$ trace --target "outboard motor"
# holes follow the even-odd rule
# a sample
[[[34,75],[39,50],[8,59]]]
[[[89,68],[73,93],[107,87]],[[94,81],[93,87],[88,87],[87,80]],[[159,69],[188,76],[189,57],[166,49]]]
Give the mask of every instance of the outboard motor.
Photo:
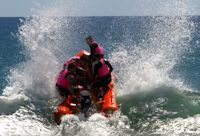
[[[89,94],[88,90],[83,90],[81,91],[80,92],[80,96],[81,110],[83,112],[88,112],[86,111],[90,108],[92,101],[91,102],[90,92]]]

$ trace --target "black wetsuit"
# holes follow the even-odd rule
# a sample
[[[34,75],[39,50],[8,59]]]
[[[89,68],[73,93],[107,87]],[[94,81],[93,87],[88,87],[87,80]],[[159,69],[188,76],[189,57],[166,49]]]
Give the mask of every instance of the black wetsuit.
[[[70,90],[69,92],[68,88],[63,87],[57,84],[56,85],[56,90],[58,91],[59,95],[60,95],[64,97],[68,96],[70,94]]]
[[[89,44],[90,50],[90,57],[93,61],[94,60],[94,56],[95,50],[98,46],[99,45],[95,42],[93,43],[90,45]]]

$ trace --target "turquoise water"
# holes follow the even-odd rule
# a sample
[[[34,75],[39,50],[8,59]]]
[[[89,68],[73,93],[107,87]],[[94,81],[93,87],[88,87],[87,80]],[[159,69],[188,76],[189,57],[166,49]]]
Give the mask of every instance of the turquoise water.
[[[2,91],[6,86],[8,82],[7,81],[7,77],[11,68],[15,67],[17,64],[21,63],[24,59],[23,51],[23,47],[19,41],[16,34],[18,32],[18,28],[20,24],[19,18],[17,17],[15,18],[0,18],[0,45],[1,49],[0,56],[0,70],[1,68],[0,75],[0,91],[2,94]]]

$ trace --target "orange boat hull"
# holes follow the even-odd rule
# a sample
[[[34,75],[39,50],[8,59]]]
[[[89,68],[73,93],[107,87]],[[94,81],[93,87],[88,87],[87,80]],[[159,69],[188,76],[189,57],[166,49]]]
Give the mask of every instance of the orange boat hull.
[[[109,110],[115,111],[118,110],[118,105],[115,98],[115,92],[113,90],[113,85],[111,82],[107,88],[106,87],[105,93],[103,98],[104,102],[102,103],[102,107],[101,111],[105,113]]]

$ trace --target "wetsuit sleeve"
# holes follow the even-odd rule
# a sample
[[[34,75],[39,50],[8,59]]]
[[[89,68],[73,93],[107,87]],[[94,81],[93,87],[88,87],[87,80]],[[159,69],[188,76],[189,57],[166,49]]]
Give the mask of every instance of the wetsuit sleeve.
[[[97,71],[102,65],[99,61],[95,63],[94,61],[93,68],[93,75],[97,75]]]
[[[98,44],[94,43],[91,45],[90,44],[90,48],[94,50],[94,49],[98,47]]]
[[[95,50],[98,46],[98,44],[94,43],[91,45],[90,46],[91,54],[94,54]]]
[[[105,63],[110,69],[110,74],[113,70],[113,67],[111,65],[108,60],[104,59]]]

